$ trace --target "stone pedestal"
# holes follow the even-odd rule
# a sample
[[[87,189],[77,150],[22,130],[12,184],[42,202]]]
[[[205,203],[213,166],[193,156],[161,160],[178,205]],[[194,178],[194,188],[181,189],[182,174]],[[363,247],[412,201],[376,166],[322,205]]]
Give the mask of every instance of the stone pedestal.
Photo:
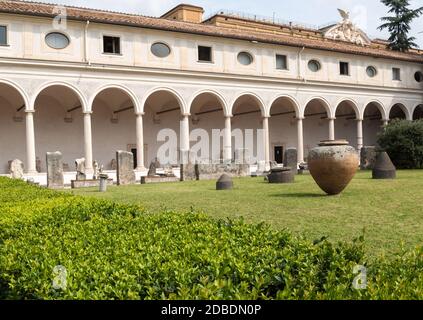
[[[233,183],[232,179],[229,175],[225,174],[223,174],[219,179],[216,184],[216,190],[229,190],[233,189]]]
[[[291,167],[284,167],[282,168],[278,167],[280,168],[275,168],[271,170],[270,174],[267,176],[268,180],[269,183],[273,184],[277,184],[294,183],[295,181],[295,174]]]
[[[131,152],[121,151],[117,151],[116,153],[117,165],[117,185],[124,185],[135,184],[136,176],[135,177],[133,155]]]
[[[46,156],[47,170],[47,187],[51,189],[57,189],[64,188],[63,164],[62,155],[60,152],[47,152]]]
[[[386,152],[380,152],[377,156],[375,164],[373,169],[372,174],[373,179],[395,179],[396,177],[396,169],[389,156]]]
[[[181,151],[180,154],[180,163],[181,161],[180,170],[180,181],[188,181],[199,180],[198,165],[196,165],[196,159],[195,154],[189,151]]]
[[[366,146],[361,148],[360,155],[360,169],[363,170],[372,170],[374,167],[376,160],[377,153],[376,151],[376,147],[372,146]]]

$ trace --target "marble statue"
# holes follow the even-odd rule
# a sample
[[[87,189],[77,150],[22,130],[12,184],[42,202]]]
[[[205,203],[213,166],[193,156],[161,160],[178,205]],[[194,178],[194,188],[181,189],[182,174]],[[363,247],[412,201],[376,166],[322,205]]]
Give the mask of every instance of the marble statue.
[[[24,175],[24,171],[23,164],[22,160],[16,159],[12,161],[10,165],[10,169],[11,177],[14,179],[22,179]]]
[[[85,167],[85,158],[75,159],[76,170],[77,172],[76,179],[77,181],[84,180],[86,180]]]

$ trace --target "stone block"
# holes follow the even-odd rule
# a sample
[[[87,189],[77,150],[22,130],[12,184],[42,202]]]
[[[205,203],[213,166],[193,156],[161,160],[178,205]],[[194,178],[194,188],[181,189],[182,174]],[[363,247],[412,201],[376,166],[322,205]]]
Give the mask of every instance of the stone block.
[[[136,177],[134,170],[134,160],[132,152],[120,151],[116,151],[117,174],[117,185],[126,185],[135,184]]]
[[[216,183],[216,190],[229,190],[233,189],[233,182],[231,177],[227,174],[226,174],[221,175],[221,176]]]
[[[276,168],[272,169],[270,173],[267,177],[267,181],[272,184],[277,184],[294,183],[295,179],[295,174],[291,167],[284,167],[282,168]]]
[[[379,152],[377,155],[375,164],[373,169],[372,174],[373,179],[395,179],[396,177],[396,169],[389,156],[386,152]]]
[[[298,156],[297,149],[295,148],[287,148],[284,155],[284,167],[290,167],[294,174],[295,174],[299,171],[297,170],[298,166]]]
[[[63,162],[62,152],[46,152],[47,176],[47,187],[51,189],[57,189],[64,188]]]
[[[366,146],[361,149],[360,156],[360,169],[363,170],[372,170],[374,167],[376,160],[377,155],[376,148],[377,147],[371,146]]]

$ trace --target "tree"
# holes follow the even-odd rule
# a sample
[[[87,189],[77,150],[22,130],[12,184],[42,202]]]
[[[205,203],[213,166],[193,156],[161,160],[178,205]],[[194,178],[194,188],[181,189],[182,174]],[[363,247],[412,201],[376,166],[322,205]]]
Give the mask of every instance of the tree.
[[[384,131],[379,134],[378,139],[378,143],[381,148],[388,153],[395,166],[400,169],[418,169],[423,168],[423,119],[415,121],[401,120],[394,120],[386,127]]]
[[[398,51],[405,52],[414,47],[419,47],[414,43],[415,39],[414,37],[408,37],[411,22],[416,18],[418,18],[423,12],[423,7],[416,9],[411,9],[410,6],[409,0],[381,0],[381,2],[390,8],[389,13],[394,13],[394,16],[381,17],[381,20],[386,22],[377,28],[380,30],[388,29],[391,35],[389,39],[390,43],[388,47],[393,50]]]

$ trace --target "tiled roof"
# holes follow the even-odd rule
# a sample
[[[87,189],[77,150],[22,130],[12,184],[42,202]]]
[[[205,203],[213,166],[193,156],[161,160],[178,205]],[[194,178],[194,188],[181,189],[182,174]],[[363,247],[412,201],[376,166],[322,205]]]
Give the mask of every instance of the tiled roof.
[[[261,33],[253,31],[251,32],[206,24],[192,23],[149,17],[138,15],[66,6],[68,19],[73,20],[85,21],[138,27],[201,35],[260,42],[298,47],[304,47],[312,49],[324,50],[383,58],[423,63],[423,54],[398,52],[385,49],[381,49],[370,47],[365,47],[345,42],[326,39],[322,40],[293,37],[289,35]],[[5,13],[19,14],[37,16],[54,17],[57,5],[33,2],[13,0],[4,0],[0,2],[0,12]]]

